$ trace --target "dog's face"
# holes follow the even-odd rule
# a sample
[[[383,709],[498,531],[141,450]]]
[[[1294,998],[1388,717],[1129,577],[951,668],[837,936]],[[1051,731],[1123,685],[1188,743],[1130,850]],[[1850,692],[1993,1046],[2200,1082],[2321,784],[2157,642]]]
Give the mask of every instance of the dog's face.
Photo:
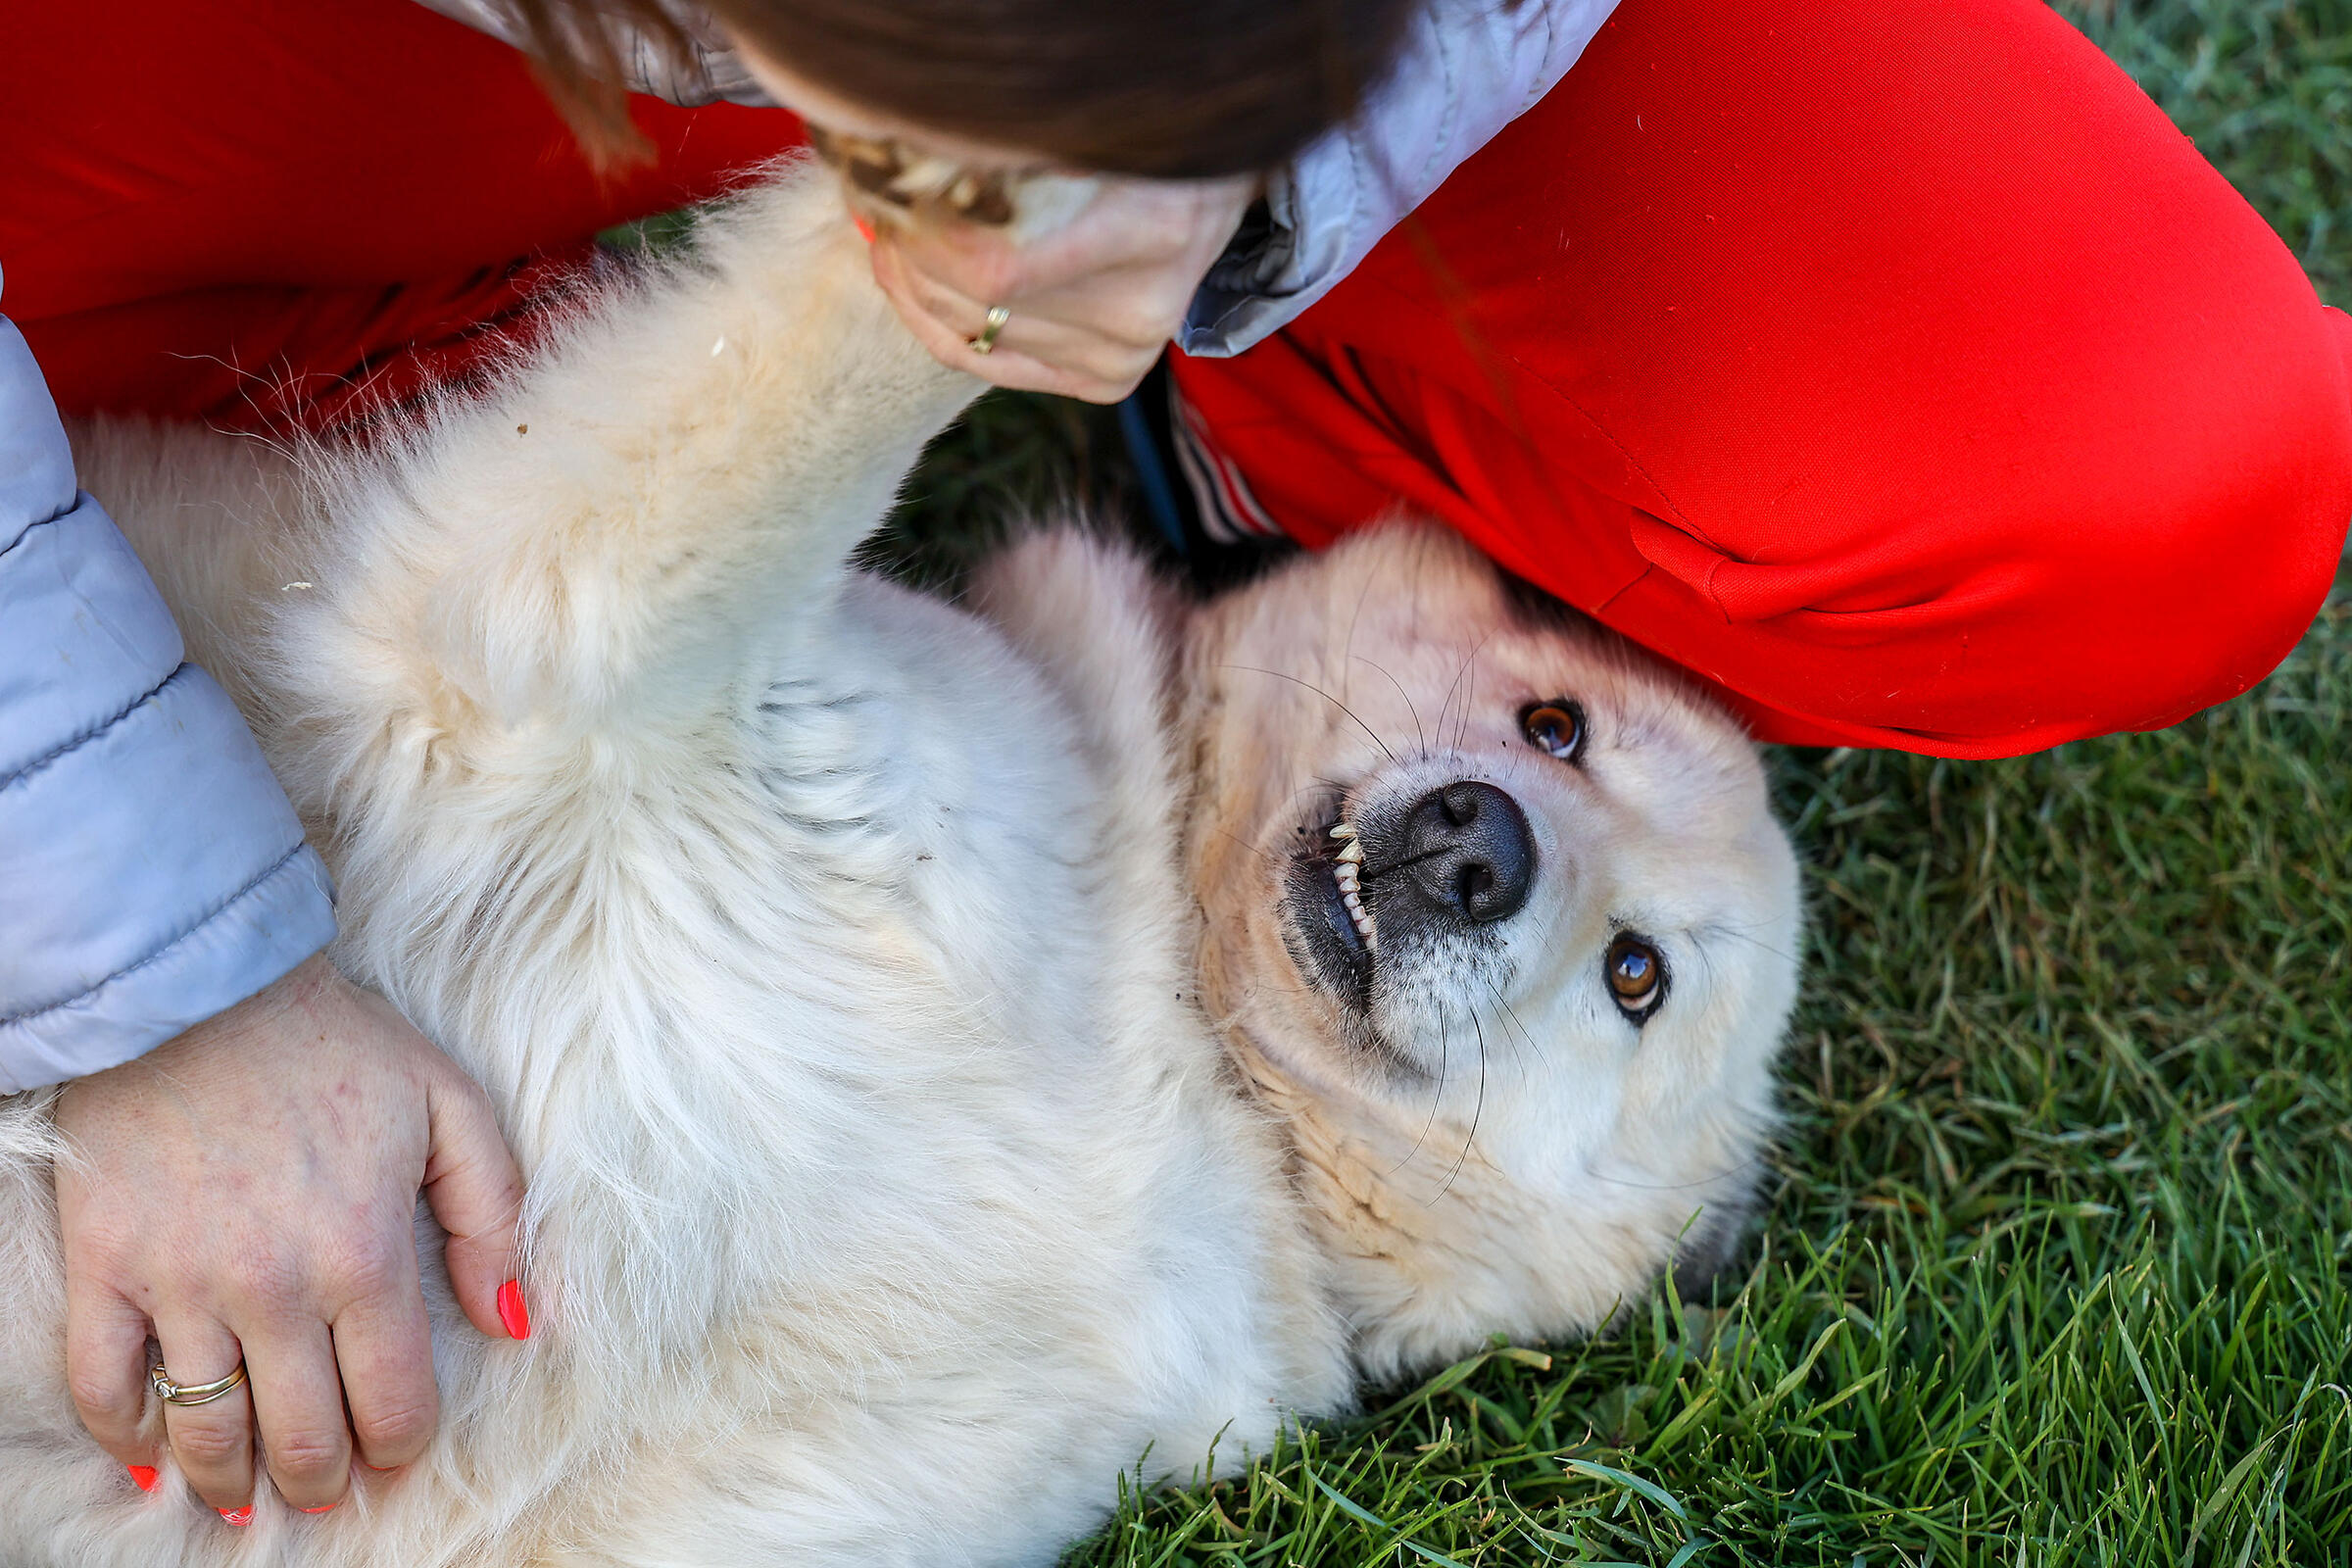
[[[1794,996],[1800,910],[1794,856],[1771,814],[1755,751],[1733,724],[1622,645],[1536,602],[1449,534],[1397,528],[1363,536],[1203,608],[1188,633],[1188,726],[1197,773],[1185,857],[1207,916],[1202,968],[1207,1001],[1261,1092],[1291,1123],[1305,1184],[1372,1374],[1465,1351],[1495,1331],[1543,1338],[1592,1329],[1675,1262],[1704,1272],[1736,1244],[1770,1124],[1770,1066]]]

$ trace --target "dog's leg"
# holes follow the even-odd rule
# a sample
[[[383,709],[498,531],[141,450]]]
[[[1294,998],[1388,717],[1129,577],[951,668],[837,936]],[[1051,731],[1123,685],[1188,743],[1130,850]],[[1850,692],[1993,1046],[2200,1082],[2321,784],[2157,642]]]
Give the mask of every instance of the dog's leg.
[[[1133,550],[1110,544],[1077,526],[1044,527],[1009,546],[975,573],[968,602],[1031,658],[1069,701],[1094,760],[1108,784],[1113,832],[1141,843],[1164,841],[1175,810],[1176,787],[1168,735],[1170,647],[1183,613],[1173,590]]]
[[[934,362],[896,321],[828,178],[807,167],[774,179],[703,226],[693,259],[601,295],[488,396],[450,401],[393,447],[357,456],[329,483],[329,515],[302,576],[315,585],[286,615],[280,650],[296,722],[355,712],[401,732],[438,762],[505,769],[516,736],[532,743],[704,728],[727,701],[748,625],[805,616],[828,600],[852,547],[879,521],[919,448],[979,386]]]
[[[323,515],[288,548],[286,574],[311,586],[276,599],[257,727],[340,885],[338,963],[382,992],[489,1091],[532,1184],[536,1304],[574,1347],[591,1344],[619,1384],[703,1332],[680,1300],[713,1312],[743,1282],[727,1226],[682,1244],[671,1217],[734,1214],[777,1167],[719,1124],[708,1063],[761,1041],[776,999],[766,956],[808,945],[785,909],[808,907],[778,846],[780,815],[758,782],[761,694],[780,670],[834,659],[826,638],[851,550],[881,517],[919,448],[980,384],[935,363],[895,318],[827,175],[808,168],[772,180],[708,225],[693,260],[605,293],[548,336],[508,380],[318,475]],[[763,1132],[781,1144],[823,1118],[822,1086],[796,1080],[771,1092]]]

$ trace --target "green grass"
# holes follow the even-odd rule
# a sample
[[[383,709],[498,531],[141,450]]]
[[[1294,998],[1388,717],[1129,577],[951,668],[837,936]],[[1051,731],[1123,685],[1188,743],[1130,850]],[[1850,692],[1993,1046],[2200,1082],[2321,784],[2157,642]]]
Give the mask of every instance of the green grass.
[[[2136,4],[2107,2],[2064,5],[2059,9],[2122,65],[2241,191],[2296,253],[2326,301],[2352,308],[2352,2],[2331,0],[2155,0]]]
[[[1503,1348],[1376,1402],[1376,1416],[1308,1434],[1231,1484],[1126,1497],[1113,1527],[1073,1554],[1073,1568],[1301,1568],[1605,1561],[1695,1568],[1732,1564],[2352,1564],[2352,589],[2344,588],[2287,666],[2248,697],[2161,735],[2108,739],[2019,761],[1968,765],[1885,754],[1783,753],[1774,760],[1781,802],[1810,866],[1815,930],[1784,1084],[1789,1121],[1758,1238],[1711,1303],[1651,1302],[1618,1338],[1543,1352]],[[2067,13],[2134,74],[2283,234],[2331,303],[2352,306],[2352,0],[2155,0]],[[904,570],[945,581],[991,536],[986,517],[1069,494],[1123,501],[1130,483],[1105,416],[1046,400],[997,396],[935,452],[879,554]]]

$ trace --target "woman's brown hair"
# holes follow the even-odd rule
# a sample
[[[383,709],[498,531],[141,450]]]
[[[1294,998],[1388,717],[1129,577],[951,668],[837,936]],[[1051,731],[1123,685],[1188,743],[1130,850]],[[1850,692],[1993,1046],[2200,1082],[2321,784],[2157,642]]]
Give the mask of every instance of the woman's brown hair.
[[[1346,118],[1386,72],[1415,0],[705,0],[705,9],[738,40],[843,98],[928,128],[1095,171],[1171,177],[1230,174],[1275,167],[1320,131]],[[633,27],[685,57],[693,46],[665,0],[506,0],[530,40],[543,74],[595,154],[624,156],[631,147],[616,28]]]

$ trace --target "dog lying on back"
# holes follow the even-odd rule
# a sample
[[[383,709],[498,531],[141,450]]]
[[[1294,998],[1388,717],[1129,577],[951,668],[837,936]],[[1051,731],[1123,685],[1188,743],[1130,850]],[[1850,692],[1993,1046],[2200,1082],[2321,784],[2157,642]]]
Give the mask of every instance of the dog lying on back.
[[[312,1518],[261,1491],[253,1529],[229,1532],[175,1478],[142,1496],[79,1429],[65,1388],[46,1096],[0,1102],[0,1559],[12,1564],[1045,1563],[1108,1513],[1122,1470],[1180,1479],[1265,1448],[1283,1421],[1346,1410],[1356,1383],[1430,1367],[1485,1343],[1589,1332],[1677,1261],[1705,1263],[1733,1243],[1769,1121],[1769,1068],[1794,991],[1797,875],[1751,748],[1733,725],[1616,644],[1538,605],[1449,535],[1381,530],[1204,605],[1188,604],[1122,550],[1074,531],[1037,533],[984,571],[967,611],[912,595],[848,566],[920,450],[978,387],[933,362],[894,320],[826,178],[790,169],[705,228],[696,258],[606,291],[502,382],[362,453],[291,460],[203,431],[105,424],[79,434],[83,479],[133,535],[206,663],[236,691],[341,885],[341,967],[393,1001],[487,1089],[527,1176],[532,1340],[491,1343],[466,1326],[429,1267],[444,1418],[429,1455]]]

